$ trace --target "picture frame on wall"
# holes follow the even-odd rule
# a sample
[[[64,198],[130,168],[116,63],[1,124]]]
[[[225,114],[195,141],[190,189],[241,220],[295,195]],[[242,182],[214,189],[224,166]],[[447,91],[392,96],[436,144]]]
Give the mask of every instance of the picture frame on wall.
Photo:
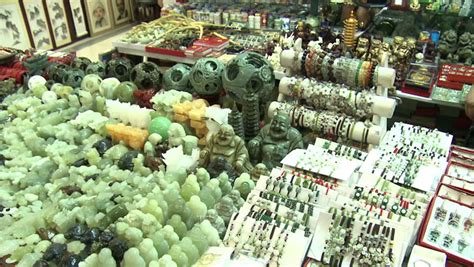
[[[50,28],[47,19],[44,4],[42,1],[34,0],[23,0],[23,5],[26,16],[28,22],[30,33],[34,47],[41,50],[51,50],[54,46],[52,41]]]
[[[117,25],[130,21],[132,17],[131,5],[129,0],[111,0],[111,3],[113,12],[113,16],[115,24],[116,25]]]
[[[86,0],[86,10],[90,28],[92,34],[96,34],[108,30],[112,28],[112,13],[109,4],[108,0]]]
[[[74,25],[74,28],[76,32],[76,37],[81,37],[86,35],[89,33],[87,27],[87,22],[83,8],[81,0],[70,0],[70,7]]]
[[[65,9],[63,0],[46,0],[47,9],[48,11],[49,19],[52,29],[52,33],[55,43],[57,47],[63,46],[71,42],[71,35],[69,29],[66,10]]]
[[[2,0],[0,3],[0,46],[9,47],[23,50],[27,49],[31,47],[30,39],[29,38],[27,29],[23,20],[23,16],[20,5],[19,0]]]

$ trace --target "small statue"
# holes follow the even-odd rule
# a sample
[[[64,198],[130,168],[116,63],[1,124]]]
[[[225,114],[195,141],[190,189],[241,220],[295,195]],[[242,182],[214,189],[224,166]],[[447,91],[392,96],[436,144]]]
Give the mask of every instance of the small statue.
[[[239,191],[235,189],[233,189],[227,196],[231,198],[236,206],[236,207],[240,209],[243,205],[245,201],[242,198]]]
[[[410,48],[407,41],[404,41],[398,48],[398,49],[394,54],[397,65],[408,65],[410,56],[411,55]]]
[[[395,36],[393,40],[392,49],[393,52],[397,51],[400,45],[403,43],[404,39],[402,36]]]
[[[217,133],[212,135],[205,148],[201,151],[200,158],[200,166],[207,166],[219,156],[223,157],[234,167],[236,171],[240,173],[251,170],[252,167],[249,161],[249,155],[244,141],[240,137],[236,136],[232,127],[227,124],[222,125]]]
[[[181,145],[183,146],[183,150],[186,155],[191,155],[193,150],[193,149],[197,148],[198,142],[198,138],[194,136],[190,136],[186,135],[184,128],[181,124],[177,123],[171,123],[167,132],[168,132],[168,143],[170,147],[177,147]]]
[[[248,173],[243,173],[235,180],[233,188],[239,191],[241,197],[245,200],[248,196],[251,191],[255,188],[255,182],[253,181]]]
[[[450,60],[453,56],[457,49],[457,42],[458,38],[457,34],[455,30],[448,30],[442,34],[440,39],[439,41],[438,48],[439,54],[441,59],[446,60]]]
[[[369,50],[370,42],[370,41],[368,38],[364,37],[359,37],[355,53],[356,58],[362,59],[364,60],[367,58]]]
[[[382,63],[384,55],[387,55],[385,56],[389,57],[389,61],[390,61],[390,57],[392,53],[391,54],[390,44],[383,42],[378,50],[378,54],[377,61]]]
[[[372,39],[371,44],[371,46],[369,52],[369,58],[372,62],[376,62],[378,61],[379,49],[381,48],[381,44],[382,44],[381,40],[377,39]]]
[[[469,33],[470,32],[465,32],[459,37],[458,48],[455,57],[457,62],[462,63],[466,65],[471,65],[474,55],[473,49],[474,35]]]
[[[303,148],[302,136],[296,128],[291,127],[289,118],[287,116],[280,114],[276,114],[269,125],[267,125],[261,130],[257,136],[248,143],[248,146],[254,162],[261,162],[265,164],[268,169],[272,169],[274,167],[279,165],[281,160],[291,151],[298,148]]]
[[[217,156],[214,160],[210,162],[207,168],[208,171],[211,177],[215,178],[219,176],[222,172],[226,172],[228,176],[230,181],[234,181],[238,176],[238,175],[230,163],[222,156]]]
[[[236,207],[234,206],[233,201],[229,196],[225,196],[215,205],[215,209],[220,217],[223,219],[226,225],[230,222],[231,217],[233,213],[238,211]]]
[[[421,7],[419,0],[412,0],[410,4],[410,7],[411,11],[419,11],[420,9],[420,5]]]
[[[228,173],[224,172],[220,174],[219,175],[216,179],[219,181],[219,186],[223,195],[229,194],[232,189],[231,181],[229,179]]]
[[[267,168],[264,163],[260,163],[256,165],[255,166],[253,170],[252,169],[251,177],[254,182],[257,182],[258,180],[261,176],[265,176],[269,175],[269,172]]]
[[[426,47],[424,53],[424,60],[428,62],[434,62],[436,57],[436,49],[435,44],[433,41],[429,41],[426,45]]]
[[[209,221],[214,228],[218,231],[220,238],[223,238],[225,234],[226,230],[226,228],[224,220],[220,217],[215,209],[211,209],[207,211],[207,213],[205,219]]]

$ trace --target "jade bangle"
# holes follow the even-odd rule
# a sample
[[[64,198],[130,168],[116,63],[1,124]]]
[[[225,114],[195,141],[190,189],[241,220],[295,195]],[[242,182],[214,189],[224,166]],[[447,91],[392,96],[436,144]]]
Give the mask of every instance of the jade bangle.
[[[355,77],[354,76],[355,87],[358,87],[359,81],[359,74],[362,67],[363,61],[360,61],[357,67],[357,69]]]

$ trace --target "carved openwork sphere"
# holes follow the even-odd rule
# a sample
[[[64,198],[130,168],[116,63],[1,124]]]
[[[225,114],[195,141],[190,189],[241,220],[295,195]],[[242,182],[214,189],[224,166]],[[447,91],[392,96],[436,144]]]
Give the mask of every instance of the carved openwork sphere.
[[[83,79],[85,75],[84,71],[80,69],[76,68],[66,71],[63,77],[62,83],[65,85],[71,86],[73,88],[80,87]]]
[[[144,62],[135,66],[132,70],[130,74],[130,80],[135,83],[138,88],[141,89],[159,88],[161,81],[161,74],[159,71],[159,66],[152,62]]]
[[[131,62],[129,59],[125,58],[116,58],[109,61],[106,66],[106,73],[108,77],[113,77],[118,79],[121,81],[129,81],[130,79],[130,73],[133,67]]]
[[[170,68],[164,73],[163,80],[165,90],[170,90],[185,91],[191,93],[193,92],[192,86],[190,82],[190,78],[191,68],[187,65],[179,63]]]
[[[53,63],[48,69],[48,73],[49,79],[51,79],[59,83],[63,82],[63,78],[66,72],[69,68],[69,66],[62,64]]]
[[[103,62],[99,61],[95,62],[93,62],[88,65],[85,71],[86,74],[96,74],[102,78],[102,79],[106,77],[106,66]]]
[[[76,57],[71,64],[71,67],[74,68],[78,68],[84,71],[87,69],[88,65],[92,63],[91,60],[85,57]]]
[[[238,55],[226,65],[222,78],[224,88],[229,96],[235,101],[241,103],[247,98],[252,96],[256,96],[262,99],[269,97],[275,85],[275,78],[272,66],[268,60],[262,55],[252,52],[246,52]]]
[[[224,64],[220,60],[213,58],[200,58],[192,68],[190,75],[190,81],[195,91],[200,95],[218,95],[222,87],[222,81],[221,77],[224,69]]]

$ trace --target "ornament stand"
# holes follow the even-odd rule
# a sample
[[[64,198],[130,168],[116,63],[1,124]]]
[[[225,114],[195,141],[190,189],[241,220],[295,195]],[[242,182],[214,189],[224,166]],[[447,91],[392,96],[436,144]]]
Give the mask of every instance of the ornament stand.
[[[377,129],[369,130],[367,141],[372,145],[378,145],[380,141],[387,131],[387,119],[394,115],[393,114],[395,107],[395,101],[388,98],[388,88],[393,87],[395,80],[395,70],[387,67],[388,65],[388,57],[385,53],[382,57],[382,62],[379,66],[376,75],[376,88],[375,92],[377,97],[373,99],[374,104],[373,109],[373,116],[372,121],[377,127]],[[302,59],[305,54],[302,49],[298,40],[292,49],[283,50],[280,56],[280,64],[285,68],[294,76],[299,73],[301,73]],[[358,141],[362,141],[362,133],[366,127],[365,127],[363,122],[357,122],[355,126],[353,134],[349,137],[353,140]],[[281,82],[279,90],[280,92],[278,99],[280,101],[289,93],[288,82],[290,80],[283,78]],[[270,106],[268,112],[269,117],[273,116],[277,108],[281,107],[280,103],[274,101]],[[373,147],[369,146],[369,150]]]

